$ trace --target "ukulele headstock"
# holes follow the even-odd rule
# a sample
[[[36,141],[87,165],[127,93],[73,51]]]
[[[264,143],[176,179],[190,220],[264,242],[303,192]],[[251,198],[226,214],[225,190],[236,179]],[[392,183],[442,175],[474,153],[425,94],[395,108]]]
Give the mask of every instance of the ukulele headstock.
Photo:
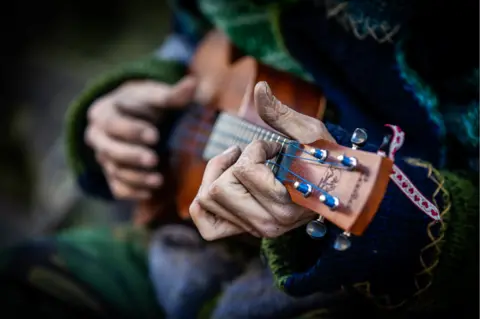
[[[362,234],[374,216],[386,191],[393,164],[392,160],[374,153],[363,151],[359,149],[366,140],[366,132],[358,128],[352,138],[353,146],[349,148],[324,140],[320,140],[308,145],[292,142],[285,146],[276,165],[276,177],[283,182],[294,202],[319,214],[320,220],[324,218],[344,230],[346,236]]]

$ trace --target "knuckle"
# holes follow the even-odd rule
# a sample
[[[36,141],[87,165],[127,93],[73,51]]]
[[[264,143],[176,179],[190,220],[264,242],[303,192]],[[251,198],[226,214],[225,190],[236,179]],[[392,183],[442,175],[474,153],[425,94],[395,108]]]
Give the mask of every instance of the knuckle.
[[[324,123],[318,120],[313,120],[315,121],[312,121],[310,126],[308,129],[314,134],[318,136],[321,136],[328,132],[326,127]]]
[[[266,238],[274,238],[279,236],[281,232],[280,227],[274,223],[270,222],[263,224],[261,230],[261,235]]]
[[[87,113],[87,118],[89,122],[94,122],[97,118],[98,110],[100,106],[100,101],[98,100],[94,102],[88,110]]]
[[[216,239],[216,238],[213,232],[205,230],[201,227],[198,229],[200,234],[204,240],[208,241],[212,241]]]
[[[262,140],[255,140],[250,144],[250,148],[253,150],[257,151],[265,149],[267,146],[268,148],[268,143],[266,141]]]
[[[111,103],[110,99],[106,96],[105,97],[101,97],[94,101],[90,107],[88,109],[87,113],[87,117],[88,121],[93,122],[97,121],[101,114],[102,110],[106,107],[111,104]]]
[[[197,216],[198,216],[200,212],[200,208],[198,202],[197,204],[197,200],[193,200],[189,207],[189,213],[192,218],[194,222],[195,224],[196,222]]]
[[[207,165],[208,166],[213,169],[222,167],[223,161],[223,157],[222,159],[221,155],[217,155],[211,159],[210,160]]]
[[[242,157],[234,164],[234,165],[232,169],[234,174],[237,176],[244,177],[250,176],[254,168],[254,165],[252,165],[248,158]]]
[[[117,199],[123,199],[128,198],[129,194],[128,190],[126,188],[122,187],[116,182],[115,181],[111,183],[112,192]]]
[[[297,219],[297,214],[295,210],[288,208],[283,207],[277,212],[276,216],[281,223],[284,224],[291,224],[296,222],[298,218]]]
[[[217,182],[213,182],[208,188],[208,189],[207,193],[209,198],[214,199],[218,198],[223,192],[223,187]]]

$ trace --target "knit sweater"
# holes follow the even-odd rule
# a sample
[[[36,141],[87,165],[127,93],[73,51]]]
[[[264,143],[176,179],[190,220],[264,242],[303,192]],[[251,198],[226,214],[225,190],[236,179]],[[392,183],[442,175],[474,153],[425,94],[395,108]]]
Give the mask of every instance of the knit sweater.
[[[327,127],[339,144],[348,145],[351,132],[357,127],[366,127],[369,133],[367,150],[376,151],[383,135],[382,126],[387,123],[398,125],[406,132],[406,142],[395,161],[427,198],[432,198],[442,214],[442,223],[433,223],[408,200],[392,182],[376,216],[364,235],[352,240],[352,249],[340,253],[332,250],[332,242],[340,230],[330,224],[328,236],[320,242],[311,241],[302,227],[275,239],[263,239],[262,249],[278,286],[289,294],[301,296],[317,292],[330,292],[344,289],[362,293],[383,308],[422,312],[426,304],[435,308],[450,307],[470,296],[475,300],[476,287],[471,277],[477,275],[478,199],[478,180],[471,177],[478,174],[478,37],[457,37],[462,30],[477,30],[471,12],[477,12],[478,3],[463,0],[455,6],[456,16],[445,5],[426,1],[414,5],[407,1],[384,2],[380,0],[330,1],[292,1],[200,0],[172,2],[175,15],[174,33],[184,40],[184,47],[192,49],[210,27],[221,29],[235,45],[265,64],[312,82],[321,88],[329,101],[328,108],[335,110],[335,117],[327,121]],[[83,143],[83,134],[86,124],[86,111],[94,100],[127,80],[142,78],[174,83],[184,75],[189,53],[181,58],[159,54],[121,67],[94,80],[72,104],[68,116],[68,153],[72,167],[83,189],[91,195],[111,199],[111,193],[91,150]]]

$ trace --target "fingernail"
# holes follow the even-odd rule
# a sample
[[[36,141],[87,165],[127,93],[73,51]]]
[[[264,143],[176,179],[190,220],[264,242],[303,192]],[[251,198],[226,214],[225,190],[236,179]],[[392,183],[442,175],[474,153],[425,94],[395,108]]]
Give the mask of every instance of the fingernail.
[[[148,166],[152,166],[156,164],[156,157],[153,155],[147,154],[149,155],[144,155],[142,158],[142,162],[143,164]]]
[[[222,154],[226,154],[230,153],[239,148],[237,145],[232,145],[234,146],[231,146],[225,150]]]
[[[152,175],[147,177],[147,182],[149,185],[158,186],[162,183],[162,179],[160,175]]]
[[[157,140],[158,136],[156,131],[154,130],[145,130],[144,132],[143,130],[142,137],[143,141],[147,143],[155,143]]]
[[[264,83],[265,94],[266,94],[268,99],[271,101],[273,99],[273,95],[269,86],[267,82],[266,81],[262,82]]]

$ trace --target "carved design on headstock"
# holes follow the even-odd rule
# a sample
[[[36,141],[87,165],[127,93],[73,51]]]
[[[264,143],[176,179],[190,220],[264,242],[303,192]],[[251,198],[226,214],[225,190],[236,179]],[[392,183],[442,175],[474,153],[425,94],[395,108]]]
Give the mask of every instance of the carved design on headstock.
[[[368,174],[363,172],[361,172],[358,178],[352,193],[347,203],[346,208],[350,208],[354,201],[358,199],[359,197],[359,191],[363,184],[367,182],[368,182]]]
[[[327,192],[330,193],[335,190],[340,180],[341,180],[342,170],[338,168],[333,166],[329,166],[325,173],[321,178],[317,186]]]
[[[350,208],[351,204],[357,199],[358,199],[359,194],[359,190],[362,184],[363,178],[362,173],[357,180],[357,181],[354,188],[352,193],[347,203],[346,207],[349,208]]]

